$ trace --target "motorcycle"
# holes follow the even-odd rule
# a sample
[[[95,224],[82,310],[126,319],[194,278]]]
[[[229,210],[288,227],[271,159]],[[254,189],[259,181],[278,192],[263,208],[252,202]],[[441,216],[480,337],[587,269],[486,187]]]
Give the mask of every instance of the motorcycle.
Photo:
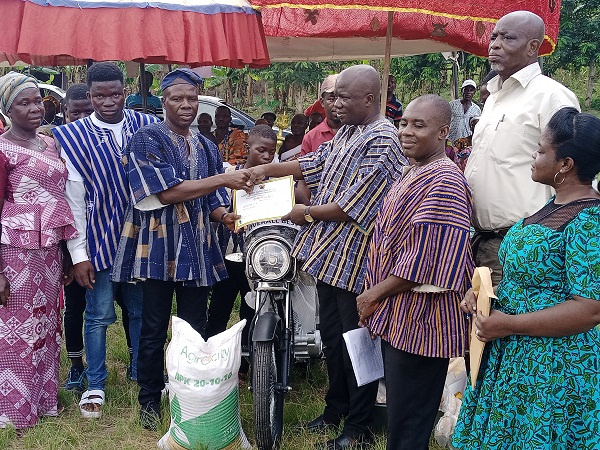
[[[256,445],[261,450],[279,449],[283,428],[283,407],[285,394],[291,390],[289,379],[292,365],[295,361],[304,361],[322,356],[322,345],[318,324],[318,300],[314,278],[298,269],[297,262],[290,254],[299,226],[279,221],[257,224],[245,231],[246,274],[253,289],[251,293],[255,313],[250,329],[251,389],[253,393],[254,425]]]

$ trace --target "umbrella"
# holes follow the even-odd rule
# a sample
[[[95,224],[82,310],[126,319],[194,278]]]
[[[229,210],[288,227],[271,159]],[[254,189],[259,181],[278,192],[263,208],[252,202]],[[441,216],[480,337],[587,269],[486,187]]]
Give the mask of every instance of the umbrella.
[[[502,2],[492,2],[488,0],[468,0],[458,1],[436,0],[337,0],[333,2],[318,0],[249,0],[253,6],[260,9],[272,61],[379,59],[384,57],[387,47],[392,57],[444,51],[461,50],[480,56],[486,56],[491,32],[498,19],[509,12],[517,10],[530,10],[543,18],[546,25],[546,36],[541,48],[541,54],[550,54],[556,45],[560,15],[560,0],[506,0]],[[391,43],[390,47],[385,45],[386,34]]]
[[[14,62],[19,61],[42,66],[79,65],[90,59],[98,61],[117,60],[165,64],[186,64],[191,66],[222,65],[232,67],[264,67],[270,63],[260,17],[245,0],[162,0],[151,1],[117,0],[1,0],[0,5],[0,29],[8,30],[0,40],[0,61]]]
[[[541,54],[551,53],[554,49],[558,33],[560,14],[560,0],[506,0],[502,2],[492,2],[488,0],[468,0],[458,1],[436,0],[337,0],[333,2],[318,0],[250,0],[253,6],[261,10],[263,24],[272,61],[380,59],[385,59],[383,86],[387,86],[390,57],[449,51],[463,50],[479,56],[486,56],[491,32],[499,18],[509,12],[522,9],[529,10],[541,16],[546,24],[546,35],[541,48]],[[382,101],[382,113],[386,106]]]

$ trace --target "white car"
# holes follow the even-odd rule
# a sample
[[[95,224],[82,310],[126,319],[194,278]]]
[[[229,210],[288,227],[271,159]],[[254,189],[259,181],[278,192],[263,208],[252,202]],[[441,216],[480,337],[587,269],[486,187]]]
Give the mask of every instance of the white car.
[[[66,95],[66,91],[56,86],[48,84],[40,83],[39,82],[38,86],[42,95],[42,97],[46,97],[47,95],[51,95],[57,99],[57,100],[62,101]]]
[[[218,106],[226,106],[231,110],[232,125],[240,128],[245,132],[254,127],[256,119],[244,112],[226,103],[223,99],[216,97],[199,95],[198,97],[199,103],[197,116],[192,125],[192,127],[197,128],[197,120],[199,115],[203,113],[207,113],[211,115],[214,124],[215,112]]]
[[[256,119],[242,110],[228,104],[222,99],[218,97],[199,95],[198,98],[199,102],[197,115],[191,126],[194,130],[197,130],[197,120],[199,115],[203,113],[207,113],[213,118],[213,130],[214,128],[214,120],[217,107],[222,106],[226,106],[230,109],[232,118],[231,123],[232,126],[240,128],[246,133],[255,126]],[[288,129],[282,130],[282,135],[285,136],[292,132]],[[279,133],[279,128],[274,125],[273,130],[277,133]],[[164,115],[164,108],[163,110],[163,117]]]

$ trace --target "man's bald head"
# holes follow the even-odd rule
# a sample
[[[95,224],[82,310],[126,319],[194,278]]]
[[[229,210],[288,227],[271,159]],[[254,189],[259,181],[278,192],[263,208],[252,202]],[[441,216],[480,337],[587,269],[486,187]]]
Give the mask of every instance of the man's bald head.
[[[344,70],[337,76],[336,85],[341,84],[339,83],[350,85],[353,91],[362,94],[372,94],[376,97],[379,97],[380,93],[380,77],[378,72],[370,65],[355,65]]]
[[[518,71],[537,61],[539,49],[544,39],[545,33],[545,26],[543,20],[535,14],[528,11],[514,11],[502,17],[497,23],[490,38],[489,53],[489,59],[492,69],[497,71],[503,81]]]
[[[417,165],[425,164],[445,155],[445,143],[448,135],[451,118],[451,111],[449,103],[440,96],[429,94],[417,98],[408,104],[400,121],[399,128],[399,136],[405,156],[413,159]]]
[[[539,16],[532,12],[524,10],[516,11],[507,14],[500,19],[498,23],[502,22],[510,22],[515,24],[513,25],[520,27],[529,39],[535,39],[542,43],[545,35],[545,25],[543,19]]]
[[[449,102],[440,96],[433,94],[427,94],[416,98],[410,102],[406,109],[407,111],[411,105],[423,107],[423,110],[427,112],[427,118],[434,121],[441,127],[446,125],[449,126],[452,118],[451,110]]]
[[[343,70],[337,77],[335,90],[337,98],[335,107],[341,120],[344,124],[356,125],[370,123],[378,117],[380,103],[381,87],[379,74],[372,66],[366,65],[356,65]]]

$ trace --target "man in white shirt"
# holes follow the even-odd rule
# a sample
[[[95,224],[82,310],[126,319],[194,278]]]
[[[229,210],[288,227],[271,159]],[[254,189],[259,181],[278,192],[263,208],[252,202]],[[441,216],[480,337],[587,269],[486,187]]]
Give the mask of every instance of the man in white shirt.
[[[579,108],[579,103],[575,95],[561,84],[543,75],[537,62],[539,48],[544,39],[545,27],[541,17],[527,11],[515,11],[501,18],[492,32],[489,50],[490,67],[499,74],[487,83],[487,87],[490,93],[473,137],[473,149],[465,170],[465,175],[473,191],[473,225],[476,232],[473,238],[473,249],[476,265],[491,267],[494,286],[498,284],[502,276],[502,270],[498,260],[498,247],[509,228],[521,219],[530,215],[543,206],[552,195],[550,187],[531,181],[531,167],[532,155],[537,149],[541,133],[550,119],[559,109],[569,106]]]
[[[87,72],[88,95],[95,112],[87,117],[53,129],[53,133],[61,148],[61,156],[65,161],[68,171],[68,178],[65,195],[74,216],[79,237],[66,242],[73,262],[74,276],[78,283],[86,289],[86,305],[84,323],[84,333],[87,368],[88,390],[83,393],[80,403],[81,415],[86,418],[101,418],[107,369],[105,363],[106,349],[106,332],[108,325],[115,321],[114,294],[119,284],[111,282],[110,275],[123,225],[125,209],[129,200],[129,191],[125,166],[127,159],[125,148],[135,132],[141,127],[158,121],[157,117],[125,109],[123,74],[116,64],[104,62],[92,65]],[[137,356],[141,324],[142,294],[141,286],[121,282],[120,287],[129,316],[132,351],[132,378],[137,380]]]

